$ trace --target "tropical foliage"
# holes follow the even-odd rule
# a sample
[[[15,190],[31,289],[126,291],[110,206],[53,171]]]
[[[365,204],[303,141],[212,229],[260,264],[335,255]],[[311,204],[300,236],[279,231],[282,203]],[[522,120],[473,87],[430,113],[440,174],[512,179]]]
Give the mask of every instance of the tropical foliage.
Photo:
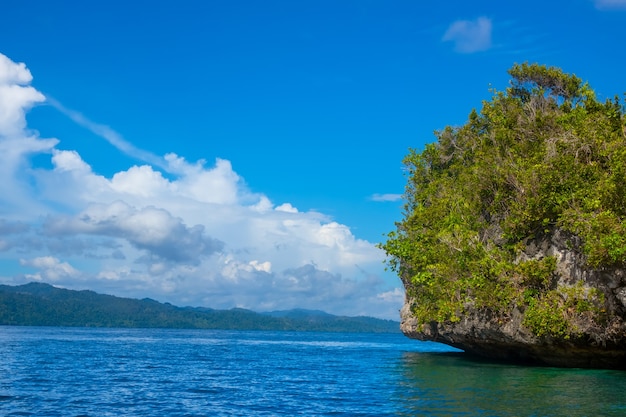
[[[404,159],[407,175],[404,217],[381,247],[389,254],[388,266],[400,275],[414,303],[414,313],[421,322],[458,321],[468,309],[484,309],[503,320],[514,306],[525,312],[524,324],[535,334],[568,337],[577,331],[571,318],[582,315],[593,321],[602,322],[602,294],[582,288],[555,288],[554,283],[555,258],[525,259],[520,256],[529,241],[559,230],[569,234],[581,242],[580,249],[589,268],[617,267],[626,265],[626,122],[624,104],[618,97],[601,102],[587,83],[556,68],[533,64],[516,64],[509,71],[511,82],[506,91],[494,91],[491,99],[482,103],[481,111],[472,110],[464,126],[446,128],[436,133],[437,140],[420,151],[412,149]]]

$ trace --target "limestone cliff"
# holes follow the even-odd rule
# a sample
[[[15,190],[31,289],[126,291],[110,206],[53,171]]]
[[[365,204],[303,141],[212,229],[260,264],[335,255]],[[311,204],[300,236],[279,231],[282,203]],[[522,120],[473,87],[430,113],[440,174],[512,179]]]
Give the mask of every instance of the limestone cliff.
[[[619,99],[600,101],[588,83],[555,67],[523,63],[510,68],[510,87],[493,93],[492,98],[470,112],[463,126],[448,126],[436,133],[437,142],[426,145],[422,150],[411,149],[404,160],[407,177],[403,217],[381,247],[388,253],[388,266],[403,280],[407,296],[402,315],[402,330],[410,337],[447,343],[479,355],[510,360],[532,361],[551,365],[626,369],[626,103]]]
[[[626,369],[626,274],[623,269],[615,268],[592,269],[586,266],[585,257],[580,250],[580,240],[568,233],[557,230],[539,239],[526,241],[526,248],[517,260],[540,259],[553,256],[556,260],[556,268],[548,285],[550,289],[561,289],[563,297],[567,297],[567,288],[580,288],[583,292],[596,291],[602,294],[603,301],[601,322],[590,320],[588,316],[574,311],[563,311],[564,317],[576,331],[574,335],[565,338],[548,335],[537,336],[523,324],[526,305],[516,306],[505,316],[494,314],[487,309],[473,309],[468,305],[459,321],[430,322],[420,325],[420,319],[413,314],[415,300],[409,295],[401,312],[401,328],[404,334],[411,338],[441,342],[480,356],[518,362],[530,362],[554,366],[571,367]],[[410,282],[403,280],[405,286],[409,291],[412,286]]]

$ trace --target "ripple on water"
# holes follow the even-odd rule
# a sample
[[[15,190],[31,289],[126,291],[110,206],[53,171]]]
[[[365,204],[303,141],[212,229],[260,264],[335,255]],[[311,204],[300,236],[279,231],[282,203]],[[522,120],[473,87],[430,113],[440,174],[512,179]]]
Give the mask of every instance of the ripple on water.
[[[205,416],[276,416],[280,415],[337,416],[369,415],[373,416],[450,415],[506,416],[583,415],[624,416],[626,409],[626,378],[624,372],[564,370],[549,368],[527,368],[472,361],[442,345],[412,341],[400,335],[207,331],[191,330],[0,328],[0,415],[84,416]]]

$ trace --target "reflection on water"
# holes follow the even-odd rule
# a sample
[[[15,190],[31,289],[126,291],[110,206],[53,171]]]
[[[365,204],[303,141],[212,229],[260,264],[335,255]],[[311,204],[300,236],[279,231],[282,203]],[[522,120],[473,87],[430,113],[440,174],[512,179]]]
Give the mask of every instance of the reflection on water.
[[[403,376],[399,391],[405,407],[402,415],[475,416],[626,416],[626,373],[622,371],[569,369],[542,367],[514,366],[469,358],[461,353],[434,353],[405,352],[402,357],[402,368]]]

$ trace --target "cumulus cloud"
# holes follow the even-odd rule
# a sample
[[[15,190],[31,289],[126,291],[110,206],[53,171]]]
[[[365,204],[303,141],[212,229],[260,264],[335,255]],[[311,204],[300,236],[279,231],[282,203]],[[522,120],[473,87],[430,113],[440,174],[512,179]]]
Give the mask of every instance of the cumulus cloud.
[[[297,208],[293,207],[290,203],[283,203],[275,208],[275,210],[280,211],[291,213],[296,213],[298,212]]]
[[[30,84],[32,80],[32,75],[26,67],[25,63],[16,63],[3,54],[0,54],[0,84],[8,84],[23,85]]]
[[[30,191],[29,180],[24,173],[28,169],[27,158],[33,154],[50,153],[58,141],[54,139],[40,139],[35,133],[28,130],[26,124],[26,112],[35,105],[44,101],[45,96],[29,85],[33,76],[23,63],[15,63],[0,53],[0,179],[0,194],[5,199],[0,207],[0,217],[3,213],[11,215],[15,213],[25,214],[26,209],[31,214],[41,211],[42,207],[33,200],[33,196]]]
[[[202,225],[187,227],[180,218],[175,218],[165,210],[150,206],[139,209],[130,206],[122,201],[116,201],[110,204],[92,204],[76,216],[70,217],[50,218],[44,226],[44,230],[50,235],[69,235],[86,234],[119,238],[123,239],[139,249],[146,250],[151,254],[160,258],[177,262],[199,262],[202,256],[207,256],[223,248],[223,243],[206,235]]]
[[[485,17],[480,17],[475,20],[462,20],[456,21],[450,25],[443,36],[442,40],[448,42],[453,42],[455,51],[462,53],[473,53],[488,50],[492,45],[492,23],[490,19]]]
[[[626,0],[594,0],[595,5],[597,9],[603,10],[622,9],[626,9]]]
[[[18,134],[22,132],[26,126],[25,112],[35,104],[44,101],[45,97],[39,92],[32,87],[28,85],[32,80],[32,76],[30,72],[23,63],[16,64],[4,55],[0,54],[0,135],[6,136],[10,136]]]
[[[190,161],[172,152],[161,157],[135,147],[111,128],[96,123],[54,101],[53,105],[71,119],[98,134],[122,152],[140,159],[144,164],[131,166],[108,177],[97,173],[82,157],[79,149],[63,149],[60,140],[41,138],[26,125],[26,111],[47,99],[30,85],[32,76],[24,64],[14,62],[0,53],[0,190],[0,261],[12,263],[23,272],[1,279],[15,284],[33,280],[139,298],[148,297],[177,304],[220,308],[243,307],[255,310],[285,309],[299,307],[320,309],[338,314],[355,315],[359,314],[395,318],[400,307],[398,283],[383,278],[383,252],[370,242],[357,238],[347,226],[315,211],[301,211],[288,202],[274,203],[264,194],[250,190],[228,160],[218,158],[211,164],[204,160]],[[49,159],[50,165],[34,166],[33,155]]]
[[[57,258],[50,256],[44,256],[31,259],[20,259],[20,264],[23,266],[31,267],[39,270],[39,272],[32,274],[26,274],[25,278],[37,281],[56,282],[62,279],[74,279],[80,277],[80,272],[66,262],[62,262]]]

